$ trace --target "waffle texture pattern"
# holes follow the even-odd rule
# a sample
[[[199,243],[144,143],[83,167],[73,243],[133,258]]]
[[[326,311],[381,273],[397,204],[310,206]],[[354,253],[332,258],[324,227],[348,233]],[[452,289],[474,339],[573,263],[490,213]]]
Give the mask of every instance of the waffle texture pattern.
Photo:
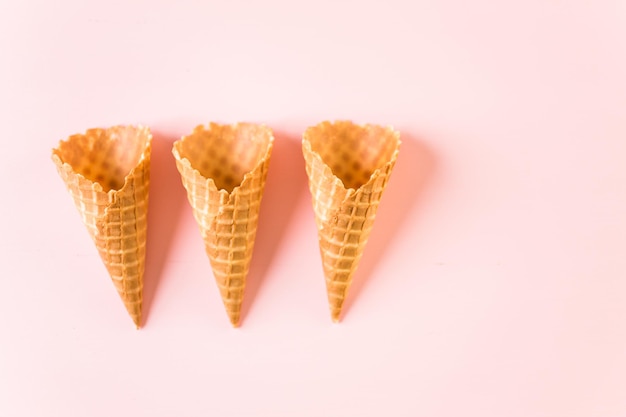
[[[231,125],[221,125],[212,123],[207,126],[197,126],[191,135],[184,137],[173,145],[173,153],[196,221],[199,227],[226,312],[232,325],[239,326],[247,277],[255,243],[260,207],[268,170],[273,143],[272,131],[266,126],[242,123]]]
[[[325,122],[307,129],[303,136],[303,152],[318,232],[319,245],[325,278],[332,321],[339,321],[343,305],[374,223],[377,210],[398,155],[400,143],[398,132],[392,129],[374,125],[357,125],[348,121]]]
[[[148,128],[129,126],[117,126],[106,129],[91,129],[83,134],[73,135],[53,150],[52,159],[73,200],[123,303],[138,329],[141,324],[143,279],[145,264],[151,144],[152,136]]]

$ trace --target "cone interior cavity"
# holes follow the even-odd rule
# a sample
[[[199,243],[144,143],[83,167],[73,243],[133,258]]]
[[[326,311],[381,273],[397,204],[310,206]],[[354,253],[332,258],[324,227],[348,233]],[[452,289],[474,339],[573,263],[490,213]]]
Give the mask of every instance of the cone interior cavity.
[[[306,131],[305,138],[309,142],[312,152],[317,153],[325,165],[331,168],[332,173],[341,180],[345,188],[357,189],[368,182],[375,170],[383,168],[393,157],[397,151],[399,142],[397,132],[391,129],[373,125],[361,126],[346,122],[333,123],[323,123]]]
[[[235,326],[239,324],[244,291],[256,234],[260,205],[266,179],[273,142],[272,131],[265,126],[241,123],[232,125],[221,125],[213,123],[207,127],[198,126],[191,135],[184,137],[174,144],[173,153],[196,220],[200,228],[218,287],[230,321]]]
[[[181,158],[187,159],[192,167],[199,172],[202,177],[213,182],[218,190],[224,190],[229,193],[243,182],[244,176],[254,170],[267,155],[269,146],[273,139],[271,132],[267,127],[241,123],[236,125],[225,125],[211,124],[207,130],[202,126],[198,126],[191,135],[176,143],[176,148]]]
[[[147,128],[139,128],[119,126],[108,129],[92,129],[83,134],[70,136],[67,141],[61,141],[58,147],[52,151],[62,163],[66,164],[77,174],[92,182],[100,185],[105,192],[119,190],[123,187],[126,178],[145,156],[145,152],[150,143],[151,137]]]
[[[320,249],[326,281],[332,320],[338,321],[344,301],[371,231],[379,203],[398,155],[400,143],[399,133],[391,128],[372,125],[359,125],[346,121],[334,122],[325,122],[307,129],[303,136],[303,150],[316,219]]]
[[[73,135],[53,150],[52,158],[74,201],[119,294],[136,326],[141,326],[143,278],[145,259],[149,179],[149,167],[152,135],[146,127],[116,126],[108,129],[90,129],[84,134]]]

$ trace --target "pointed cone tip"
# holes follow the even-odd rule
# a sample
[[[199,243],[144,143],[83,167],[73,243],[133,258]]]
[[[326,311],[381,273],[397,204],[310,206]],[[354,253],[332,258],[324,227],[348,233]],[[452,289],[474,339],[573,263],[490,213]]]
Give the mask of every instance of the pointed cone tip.
[[[131,320],[132,319],[134,324],[135,324],[137,330],[139,330],[141,327],[141,316],[131,316]]]
[[[240,316],[238,315],[229,315],[229,320],[233,328],[238,328],[240,325]]]

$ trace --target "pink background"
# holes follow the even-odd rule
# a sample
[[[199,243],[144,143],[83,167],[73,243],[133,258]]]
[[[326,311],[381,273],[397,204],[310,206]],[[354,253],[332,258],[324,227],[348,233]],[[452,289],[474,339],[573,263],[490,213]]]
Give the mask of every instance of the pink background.
[[[535,0],[518,2],[445,0],[441,1],[151,1],[5,0],[0,3],[0,113],[2,117],[2,193],[0,237],[0,416],[338,416],[626,416],[626,2]],[[275,129],[276,139],[240,330],[230,328],[170,151],[173,140],[207,122],[263,122]],[[49,157],[59,140],[88,128],[142,122],[155,132],[143,329],[135,331]],[[403,147],[340,325],[330,322],[312,209],[299,145],[302,130],[327,118],[393,125],[402,132]]]

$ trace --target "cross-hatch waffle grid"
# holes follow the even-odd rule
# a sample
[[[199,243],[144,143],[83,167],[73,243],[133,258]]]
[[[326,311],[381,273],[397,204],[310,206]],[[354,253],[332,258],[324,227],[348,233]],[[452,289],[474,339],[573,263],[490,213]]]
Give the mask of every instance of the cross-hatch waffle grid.
[[[214,179],[203,176],[200,172],[215,172],[218,179],[237,177],[237,172],[229,172],[231,168],[241,169],[241,164],[223,161],[224,154],[233,159],[222,147],[230,148],[232,144],[215,138],[198,128],[193,133],[203,135],[204,149],[199,142],[194,147],[184,147],[184,141],[189,140],[187,136],[174,145],[173,153],[196,220],[199,226],[222,299],[231,323],[236,326],[239,322],[246,281],[254,246],[261,200],[267,174],[273,139],[270,129],[260,126],[254,128],[256,132],[250,132],[264,137],[230,135],[231,140],[238,141],[237,148],[251,140],[258,142],[255,146],[248,147],[247,162],[242,165],[250,170],[241,175],[242,183],[234,186],[230,193],[225,189],[219,189]],[[223,125],[213,133],[223,140]],[[232,126],[232,129],[250,129],[251,125],[239,125]],[[183,151],[193,149],[194,154],[187,158]],[[217,143],[219,148],[211,147]],[[217,128],[212,124],[211,129]]]
[[[87,131],[85,135],[74,135],[66,142],[62,142],[57,150],[54,150],[53,159],[93,240],[119,294],[136,326],[140,326],[141,320],[143,277],[145,262],[148,196],[150,167],[151,135],[146,128],[118,127],[107,130],[95,129]],[[122,172],[119,165],[114,165],[115,161],[96,157],[93,149],[107,149],[106,155],[126,155],[123,165],[130,171]],[[108,188],[114,184],[120,184],[120,174],[122,178],[119,190]],[[110,191],[104,192],[105,187]]]
[[[344,300],[372,229],[378,206],[397,157],[399,141],[396,131],[389,129],[376,136],[380,142],[372,144],[369,140],[360,140],[359,134],[369,132],[370,127],[363,127],[344,122],[338,122],[336,131],[332,130],[334,124],[324,123],[305,132],[303,143],[303,150],[316,219],[320,249],[326,282],[331,316],[335,322],[339,319]],[[366,182],[360,184],[353,181],[358,175],[349,175],[349,181],[358,188],[345,188],[342,176],[333,174],[338,171],[344,176],[357,166],[357,173],[362,179],[364,171],[370,175]],[[351,153],[355,159],[361,157],[366,163],[357,165],[350,158]],[[368,142],[373,155],[365,154],[368,149],[364,142]],[[348,165],[341,170],[342,163]]]

